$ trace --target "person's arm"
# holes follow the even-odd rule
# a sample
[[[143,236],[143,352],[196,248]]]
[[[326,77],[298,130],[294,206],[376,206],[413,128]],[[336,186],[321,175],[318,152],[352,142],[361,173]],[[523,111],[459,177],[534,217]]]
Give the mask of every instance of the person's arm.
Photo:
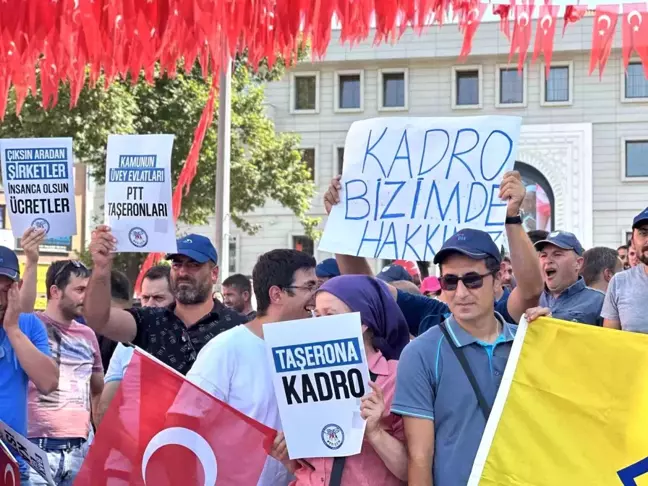
[[[618,280],[617,275],[613,276],[609,284],[601,312],[601,316],[603,319],[603,327],[620,330],[622,329],[618,308],[618,293],[617,284]]]
[[[14,283],[8,291],[8,304],[3,323],[4,329],[20,365],[29,378],[33,382],[40,393],[46,395],[58,388],[59,370],[51,356],[48,338],[44,326],[40,320],[32,314],[19,314],[19,295],[18,284]],[[28,337],[19,327],[19,319],[31,319],[30,334]]]
[[[433,486],[433,481],[432,472],[434,453],[435,439],[435,430],[433,421],[427,419],[410,416],[403,418],[407,445],[408,471],[408,486]]]
[[[507,307],[508,313],[514,321],[518,322],[527,309],[537,306],[542,293],[544,284],[537,254],[533,245],[521,224],[505,225],[510,252],[511,261],[517,280],[517,285],[508,298]],[[507,217],[514,217],[519,215],[521,205],[524,199],[526,192],[519,173],[515,171],[505,174],[500,187],[500,198],[507,201]]]
[[[119,308],[111,307],[111,271],[116,241],[112,235],[108,226],[101,225],[93,232],[89,248],[93,259],[93,270],[86,291],[84,302],[84,315],[87,325],[101,335],[118,342],[129,342],[134,341],[137,334],[137,324],[132,314]]]
[[[21,239],[21,244],[26,261],[22,277],[22,283],[20,289],[20,308],[23,313],[30,313],[34,311],[37,294],[37,275],[39,255],[39,247],[42,243],[45,237],[45,231],[40,228],[29,227],[24,233]]]
[[[99,416],[99,411],[100,403],[104,386],[104,377],[103,370],[100,371],[92,373],[90,382],[91,402],[91,412],[94,419],[95,426],[99,427],[98,426],[102,417]]]

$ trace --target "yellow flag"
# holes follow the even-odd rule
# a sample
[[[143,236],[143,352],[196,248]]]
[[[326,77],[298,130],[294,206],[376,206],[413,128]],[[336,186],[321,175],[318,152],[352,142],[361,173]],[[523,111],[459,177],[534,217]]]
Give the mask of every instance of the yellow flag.
[[[474,464],[469,486],[608,486],[648,485],[648,335],[620,331],[546,318],[542,318],[529,324],[521,321],[505,373]]]

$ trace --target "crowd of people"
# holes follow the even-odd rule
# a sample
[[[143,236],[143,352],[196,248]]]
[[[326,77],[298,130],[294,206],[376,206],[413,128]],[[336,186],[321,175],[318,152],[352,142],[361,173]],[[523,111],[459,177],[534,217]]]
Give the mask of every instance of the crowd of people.
[[[56,485],[71,485],[92,443],[93,436],[125,376],[135,346],[140,347],[206,391],[250,417],[278,431],[258,485],[266,486],[306,485],[359,486],[366,485],[465,486],[505,368],[520,319],[532,321],[542,316],[637,333],[648,333],[645,297],[648,293],[648,207],[633,219],[631,242],[617,249],[583,248],[577,237],[566,230],[525,232],[519,213],[526,191],[518,172],[505,174],[499,196],[507,202],[505,228],[510,253],[504,256],[487,232],[463,228],[447,240],[433,258],[439,275],[424,276],[417,265],[391,264],[374,277],[369,263],[362,257],[343,255],[317,263],[311,255],[292,249],[276,249],[259,256],[250,278],[236,274],[222,281],[222,300],[214,298],[213,287],[219,281],[218,252],[208,238],[193,233],[178,240],[178,252],[167,256],[168,263],[151,268],[143,278],[139,306],[133,305],[131,283],[112,267],[116,241],[108,226],[96,227],[91,240],[92,269],[73,259],[54,262],[47,271],[47,308],[35,313],[37,250],[45,235],[41,230],[28,229],[21,242],[27,261],[22,277],[15,252],[0,246],[0,419],[46,451]],[[359,311],[371,382],[371,392],[361,400],[360,411],[367,424],[362,453],[345,458],[289,459],[263,339],[263,324]],[[46,484],[39,474],[19,458],[22,485]],[[340,177],[334,179],[323,199],[328,212],[340,200]]]

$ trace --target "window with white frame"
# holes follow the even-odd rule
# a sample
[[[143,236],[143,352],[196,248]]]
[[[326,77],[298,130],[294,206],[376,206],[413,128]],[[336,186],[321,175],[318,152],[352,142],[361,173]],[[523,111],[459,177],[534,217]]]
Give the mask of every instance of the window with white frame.
[[[318,100],[319,78],[318,73],[292,73],[292,111],[297,113],[302,112],[316,112],[318,109]]]
[[[310,171],[311,175],[311,180],[315,180],[316,161],[315,160],[315,148],[303,148],[301,150],[302,160],[307,166]]]
[[[407,70],[381,70],[380,75],[380,97],[381,109],[385,110],[407,109]]]
[[[310,238],[306,236],[300,235],[292,235],[292,248],[296,250],[304,252],[310,255],[310,256],[314,256],[314,241]]]
[[[469,68],[465,67],[459,68],[454,67],[453,70],[453,107],[458,108],[477,108],[481,106],[481,71],[479,67]]]
[[[498,87],[499,85],[498,102],[501,105],[520,105],[524,104],[524,69],[520,72],[517,67],[498,68]]]
[[[571,102],[572,93],[571,92],[571,67],[569,64],[550,66],[548,77],[544,68],[541,68],[541,73],[543,84],[543,100],[545,104],[566,104]]]
[[[363,107],[363,76],[361,72],[342,72],[337,73],[336,88],[336,94],[337,110],[344,111],[349,110],[360,111]]]
[[[644,140],[624,140],[625,146],[624,174],[626,178],[648,178],[648,139]]]
[[[648,99],[648,78],[647,78],[641,62],[630,62],[625,75],[624,98],[627,100]]]
[[[229,273],[230,275],[238,273],[238,237],[235,235],[230,235],[229,240]]]
[[[344,148],[343,146],[341,147],[337,147],[336,154],[336,175],[342,174],[343,170],[344,162]]]

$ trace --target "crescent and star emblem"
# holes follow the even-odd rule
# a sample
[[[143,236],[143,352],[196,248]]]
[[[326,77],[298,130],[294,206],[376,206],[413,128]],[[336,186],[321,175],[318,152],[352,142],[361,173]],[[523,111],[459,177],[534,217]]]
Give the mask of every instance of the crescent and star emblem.
[[[550,14],[545,14],[542,18],[540,22],[540,25],[543,30],[545,35],[547,34],[549,29],[552,26],[553,20]],[[545,23],[547,24],[545,27]]]
[[[146,468],[153,454],[162,447],[168,445],[176,445],[184,447],[191,451],[196,455],[202,466],[204,471],[204,486],[215,486],[218,472],[217,461],[213,450],[205,438],[196,432],[182,427],[171,427],[163,430],[157,433],[149,442],[144,452],[142,459],[142,477],[146,485]]]
[[[598,26],[601,27],[601,23],[604,22],[606,23],[606,27],[599,30],[599,35],[602,36],[604,35],[606,31],[610,28],[611,24],[611,18],[606,14],[599,16],[598,22]]]
[[[642,23],[643,19],[641,15],[637,10],[633,10],[628,14],[627,19],[628,24],[630,24],[636,33],[639,29]],[[632,26],[632,19],[636,17],[637,21],[636,25],[633,25]]]
[[[7,477],[8,473],[11,477],[11,482],[12,486],[16,486],[16,480],[14,471],[10,464],[7,464],[5,468],[4,475],[4,482],[8,484]]]
[[[471,25],[477,18],[478,20],[479,14],[480,12],[478,8],[474,8],[470,10],[469,11],[466,18],[467,18],[467,22],[466,23],[467,25]]]
[[[518,25],[522,27],[526,27],[529,23],[529,14],[526,12],[521,12],[518,17]],[[521,22],[524,21],[524,23]]]

